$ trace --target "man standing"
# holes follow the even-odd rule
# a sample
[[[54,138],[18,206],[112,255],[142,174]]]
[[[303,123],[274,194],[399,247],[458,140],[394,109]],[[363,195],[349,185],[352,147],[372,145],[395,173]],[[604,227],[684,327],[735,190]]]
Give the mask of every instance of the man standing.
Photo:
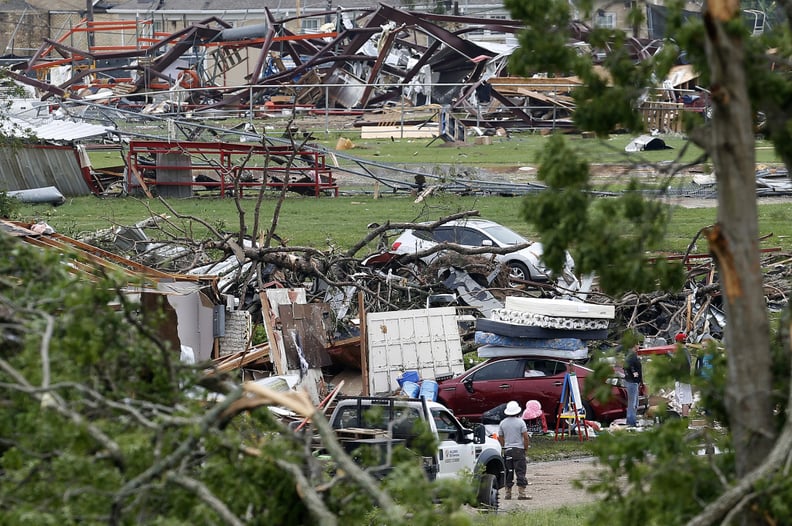
[[[685,344],[688,336],[683,332],[678,332],[675,337],[676,344],[680,345],[680,351],[684,353],[684,360],[677,359],[681,365],[678,373],[678,377],[675,383],[675,396],[677,404],[680,409],[680,415],[684,418],[688,417],[693,400],[691,386],[689,382],[691,366],[691,359],[690,354]]]
[[[530,439],[525,421],[521,417],[522,410],[520,404],[515,401],[510,401],[504,411],[505,418],[499,423],[498,438],[504,450],[504,455],[506,470],[506,486],[505,499],[509,501],[512,497],[512,489],[515,477],[518,488],[518,500],[525,500],[532,499],[526,493],[527,481],[526,474],[527,470],[526,451],[530,446]]]
[[[628,397],[627,401],[626,416],[626,423],[628,427],[634,427],[637,423],[637,413],[638,405],[639,387],[642,382],[642,366],[639,358],[637,354],[638,344],[636,344],[628,351],[624,365],[625,383]]]

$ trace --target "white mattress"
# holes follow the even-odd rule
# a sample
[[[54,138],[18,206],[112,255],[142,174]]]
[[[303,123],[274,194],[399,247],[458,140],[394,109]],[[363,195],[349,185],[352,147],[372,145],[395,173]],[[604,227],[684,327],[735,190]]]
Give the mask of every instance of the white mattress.
[[[613,319],[615,315],[615,307],[611,305],[601,305],[569,300],[522,297],[506,296],[504,309],[515,311],[556,317],[577,318]]]

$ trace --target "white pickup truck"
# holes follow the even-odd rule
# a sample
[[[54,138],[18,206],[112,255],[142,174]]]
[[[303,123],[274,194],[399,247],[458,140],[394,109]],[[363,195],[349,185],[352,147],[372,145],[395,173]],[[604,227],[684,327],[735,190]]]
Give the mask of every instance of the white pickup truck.
[[[348,449],[384,438],[411,447],[411,440],[417,436],[414,425],[419,420],[426,422],[437,441],[439,447],[428,458],[423,451],[427,474],[431,480],[458,476],[464,473],[473,473],[477,489],[478,500],[483,506],[498,509],[498,490],[505,483],[505,464],[501,454],[501,446],[497,440],[486,435],[484,427],[479,425],[473,430],[464,428],[451,411],[441,404],[423,399],[408,399],[385,397],[349,397],[339,399],[330,419],[330,423],[342,442],[348,441]],[[365,435],[365,430],[382,432],[379,439],[359,439]]]

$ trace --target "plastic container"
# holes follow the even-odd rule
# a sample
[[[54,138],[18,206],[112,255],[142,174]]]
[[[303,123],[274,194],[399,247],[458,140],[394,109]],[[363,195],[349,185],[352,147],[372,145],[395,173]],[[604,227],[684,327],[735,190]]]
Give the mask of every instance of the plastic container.
[[[419,397],[424,398],[430,401],[436,401],[438,392],[438,384],[433,380],[424,380],[421,384],[420,389]]]
[[[404,381],[402,385],[402,391],[404,395],[410,398],[417,398],[421,389],[420,385],[414,382],[410,381]]]
[[[401,387],[406,381],[412,382],[418,384],[420,377],[417,371],[413,370],[409,370],[404,372],[401,376],[397,378],[397,382]]]

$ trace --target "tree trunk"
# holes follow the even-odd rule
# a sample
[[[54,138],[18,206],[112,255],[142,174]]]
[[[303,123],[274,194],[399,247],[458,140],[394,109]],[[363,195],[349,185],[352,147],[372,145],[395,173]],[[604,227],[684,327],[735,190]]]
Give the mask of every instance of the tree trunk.
[[[729,2],[710,0],[704,19],[706,31],[706,51],[711,70],[711,89],[714,106],[710,147],[718,182],[718,225],[709,232],[710,247],[717,260],[728,323],[725,338],[728,366],[726,398],[735,449],[737,476],[741,477],[760,464],[770,451],[777,437],[772,418],[771,393],[771,358],[769,346],[769,320],[764,296],[760,261],[754,147],[753,115],[745,75],[743,42],[741,36],[725,25],[729,18],[739,17],[739,9],[733,10],[724,16],[723,6]]]

